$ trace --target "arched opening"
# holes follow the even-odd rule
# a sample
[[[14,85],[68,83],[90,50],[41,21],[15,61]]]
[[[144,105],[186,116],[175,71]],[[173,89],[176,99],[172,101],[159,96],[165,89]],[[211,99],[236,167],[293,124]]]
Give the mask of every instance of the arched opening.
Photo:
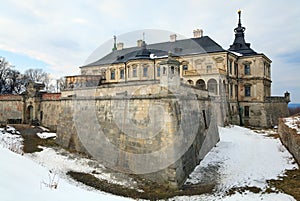
[[[218,87],[217,82],[216,80],[212,78],[212,79],[209,80],[207,84],[207,88],[209,92],[214,94],[217,95],[218,95]]]
[[[31,123],[33,119],[33,107],[34,106],[30,105],[27,107],[26,114],[26,121],[27,123]]]
[[[188,79],[187,84],[192,85],[195,83],[191,80],[189,80]]]
[[[196,85],[199,89],[204,90],[206,89],[206,85],[204,80],[200,79],[198,81],[197,79]]]
[[[171,66],[171,74],[174,74],[175,72],[175,71],[174,68],[175,70],[174,66]]]

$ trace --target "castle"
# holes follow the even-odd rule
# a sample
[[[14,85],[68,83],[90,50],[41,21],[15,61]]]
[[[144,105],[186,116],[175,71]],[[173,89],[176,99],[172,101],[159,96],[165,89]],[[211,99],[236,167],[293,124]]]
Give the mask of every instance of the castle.
[[[215,98],[215,101],[220,103],[219,124],[226,123],[257,127],[270,127],[278,124],[278,117],[288,116],[287,103],[290,101],[288,92],[282,97],[271,97],[271,61],[265,54],[255,52],[245,40],[245,28],[241,23],[241,12],[239,11],[238,25],[234,30],[235,34],[235,38],[233,43],[228,50],[225,50],[208,36],[203,36],[203,31],[199,29],[193,31],[194,37],[189,39],[181,40],[177,40],[176,34],[170,35],[170,41],[166,42],[146,45],[145,41],[138,39],[136,47],[125,48],[123,43],[114,44],[113,51],[104,57],[95,62],[81,67],[81,76],[71,76],[67,77],[67,86],[69,88],[88,85],[85,80],[94,78],[92,76],[98,75],[97,79],[101,78],[101,84],[118,83],[142,82],[149,80],[160,80],[161,76],[161,69],[158,63],[164,59],[170,50],[176,56],[180,64],[180,77],[182,82],[203,90],[208,90],[210,96]]]
[[[290,100],[287,92],[281,97],[271,97],[271,60],[264,54],[255,52],[245,40],[245,29],[241,23],[241,12],[238,11],[238,26],[234,29],[235,38],[233,43],[228,50],[224,49],[209,37],[203,35],[203,31],[199,29],[193,31],[194,37],[189,39],[177,40],[176,34],[170,35],[170,41],[161,43],[149,44],[142,40],[137,40],[137,46],[125,48],[123,43],[116,43],[115,37],[112,52],[92,63],[80,67],[82,75],[72,76],[66,76],[65,89],[60,93],[44,93],[40,91],[41,85],[31,83],[25,95],[0,95],[0,121],[8,121],[8,123],[29,123],[35,120],[45,126],[57,131],[58,137],[57,142],[64,147],[87,153],[120,171],[139,174],[146,178],[175,187],[181,186],[196,166],[219,140],[217,125],[234,124],[257,127],[270,127],[276,125],[279,117],[288,116],[287,104]]]

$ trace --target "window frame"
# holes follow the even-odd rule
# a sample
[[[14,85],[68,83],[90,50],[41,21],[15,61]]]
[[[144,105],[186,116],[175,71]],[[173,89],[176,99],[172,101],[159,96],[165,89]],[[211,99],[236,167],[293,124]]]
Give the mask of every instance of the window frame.
[[[116,70],[115,69],[111,69],[110,72],[110,80],[115,80],[116,78]]]
[[[244,88],[245,92],[244,96],[245,94],[245,97],[251,97],[251,85],[245,85]]]
[[[250,117],[250,106],[244,106],[244,117]]]
[[[144,66],[143,69],[143,77],[148,77],[148,66]]]
[[[251,75],[251,68],[250,64],[244,64],[244,74],[247,75]]]
[[[125,79],[125,72],[124,68],[121,68],[120,71],[120,79]]]
[[[132,67],[132,78],[136,78],[137,76],[137,67]]]

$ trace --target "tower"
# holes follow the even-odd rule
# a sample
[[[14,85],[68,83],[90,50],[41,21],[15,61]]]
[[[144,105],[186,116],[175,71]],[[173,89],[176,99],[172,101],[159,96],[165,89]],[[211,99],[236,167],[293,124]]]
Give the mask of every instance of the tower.
[[[169,52],[168,55],[168,59],[159,63],[160,66],[161,76],[160,82],[161,86],[162,86],[168,89],[171,88],[175,88],[180,86],[180,75],[179,70],[180,62],[173,58],[171,52]]]
[[[251,43],[246,43],[245,39],[245,35],[244,33],[246,29],[246,28],[242,26],[241,21],[241,10],[239,10],[238,13],[239,18],[238,21],[238,25],[234,30],[235,34],[235,38],[233,43],[230,47],[229,50],[235,52],[237,52],[244,55],[250,55],[257,54],[255,51],[250,48]]]

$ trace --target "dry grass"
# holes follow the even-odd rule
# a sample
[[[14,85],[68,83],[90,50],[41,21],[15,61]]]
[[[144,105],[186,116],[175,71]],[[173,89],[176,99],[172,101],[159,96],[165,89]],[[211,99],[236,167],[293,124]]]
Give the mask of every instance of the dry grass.
[[[206,193],[212,193],[215,185],[210,184],[206,185],[202,184],[186,186],[179,190],[170,188],[150,181],[145,181],[145,180],[138,182],[138,189],[141,189],[143,191],[138,191],[138,190],[127,187],[117,184],[110,183],[105,180],[101,180],[97,178],[91,174],[87,173],[69,171],[67,175],[71,176],[73,179],[98,190],[108,192],[113,194],[136,199],[146,199],[151,200],[166,199],[177,196],[188,195],[198,195]],[[138,180],[137,176],[133,176]]]
[[[295,169],[297,170],[287,170],[285,173],[286,175],[276,180],[269,180],[268,183],[270,187],[271,188],[267,189],[267,192],[270,192],[274,190],[271,190],[272,187],[276,189],[281,192],[283,192],[287,194],[292,195],[296,200],[300,200],[300,169]]]

